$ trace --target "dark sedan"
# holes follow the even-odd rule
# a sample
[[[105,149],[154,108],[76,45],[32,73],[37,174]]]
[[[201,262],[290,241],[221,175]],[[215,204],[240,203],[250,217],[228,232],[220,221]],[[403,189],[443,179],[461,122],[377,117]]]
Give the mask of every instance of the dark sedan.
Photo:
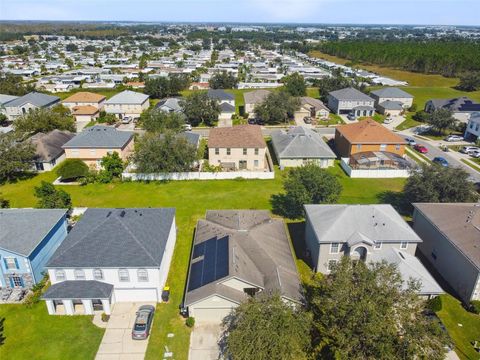
[[[136,314],[136,319],[132,331],[132,339],[139,340],[146,339],[149,335],[152,323],[155,310],[155,307],[151,305],[144,305],[139,308]]]

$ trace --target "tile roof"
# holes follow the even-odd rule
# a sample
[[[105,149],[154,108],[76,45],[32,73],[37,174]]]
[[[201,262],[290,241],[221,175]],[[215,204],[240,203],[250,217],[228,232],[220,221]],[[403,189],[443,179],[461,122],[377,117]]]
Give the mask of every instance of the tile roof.
[[[109,299],[113,291],[114,286],[110,284],[103,282],[92,280],[75,280],[73,281],[64,281],[50,286],[42,296],[42,299],[48,300],[75,299]]]
[[[98,103],[106,99],[106,97],[102,95],[96,93],[88,92],[78,92],[63,100],[62,103]]]
[[[46,134],[42,133],[38,133],[31,137],[30,141],[36,148],[36,161],[49,162],[61,155],[64,151],[62,147],[65,143],[72,139],[76,135],[68,131],[61,131],[56,129]]]
[[[335,131],[341,134],[352,144],[388,144],[392,143],[397,144],[405,144],[406,142],[403,138],[397,135],[372,119],[367,119],[355,123],[338,126]]]
[[[75,106],[73,109],[73,115],[93,115],[99,112],[100,110],[97,108],[91,105],[87,105],[85,106]]]
[[[349,87],[351,88],[345,88],[343,89],[330,92],[329,95],[339,100],[344,101],[369,101],[374,102],[374,99],[373,99],[359,90]]]
[[[265,148],[266,144],[260,126],[256,125],[238,125],[238,126],[219,128],[214,128],[210,130],[208,141],[209,148]]]
[[[70,148],[122,148],[128,144],[134,136],[134,132],[120,131],[112,127],[96,125],[85,129],[80,133],[63,145],[63,149]]]
[[[125,90],[113,96],[105,102],[106,106],[108,104],[142,104],[147,100],[149,99],[149,95],[148,95],[141,93],[128,90]]]

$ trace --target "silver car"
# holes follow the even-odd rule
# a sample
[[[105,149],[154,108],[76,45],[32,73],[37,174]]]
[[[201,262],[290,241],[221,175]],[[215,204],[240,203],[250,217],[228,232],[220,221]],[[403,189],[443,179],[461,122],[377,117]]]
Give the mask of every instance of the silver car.
[[[155,307],[151,305],[142,305],[136,313],[136,317],[134,325],[132,331],[132,339],[137,340],[141,340],[145,339],[149,336],[151,327],[153,320],[155,309]]]

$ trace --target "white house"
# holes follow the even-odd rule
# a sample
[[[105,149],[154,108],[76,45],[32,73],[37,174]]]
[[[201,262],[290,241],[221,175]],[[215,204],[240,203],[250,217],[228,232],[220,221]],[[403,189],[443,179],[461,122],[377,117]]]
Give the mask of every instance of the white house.
[[[13,120],[21,116],[26,114],[30,111],[34,109],[41,108],[49,108],[55,105],[60,102],[60,98],[56,96],[53,96],[35,92],[32,92],[22,96],[14,99],[8,102],[3,104],[5,114],[9,120]]]
[[[328,107],[336,114],[352,114],[356,117],[373,116],[375,112],[374,103],[375,105],[375,100],[355,88],[347,88],[343,89],[330,92],[328,96]]]
[[[107,209],[93,208],[87,210],[46,265],[52,285],[43,295],[49,314],[64,314],[68,315],[91,314],[97,310],[109,314],[113,305],[117,302],[159,302],[167,278],[176,239],[175,208],[145,208]]]
[[[471,115],[471,116],[468,122],[465,132],[465,138],[468,139],[476,140],[480,138],[480,112],[476,112]]]
[[[127,90],[115,95],[109,99],[105,103],[104,110],[108,113],[114,114],[121,119],[125,117],[139,118],[141,113],[149,107],[149,96],[145,94]]]

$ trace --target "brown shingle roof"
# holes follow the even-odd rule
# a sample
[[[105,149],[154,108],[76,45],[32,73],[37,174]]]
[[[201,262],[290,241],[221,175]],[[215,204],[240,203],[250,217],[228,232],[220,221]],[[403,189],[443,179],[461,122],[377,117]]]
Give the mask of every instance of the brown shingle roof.
[[[406,141],[401,137],[395,134],[380,124],[371,119],[367,119],[356,123],[339,126],[335,129],[342,135],[352,144],[374,144],[378,143],[385,144],[406,144]]]
[[[77,103],[84,102],[88,103],[95,102],[100,102],[106,98],[105,96],[99,94],[88,92],[78,92],[65,99],[61,102],[66,103],[71,103],[69,102]]]
[[[233,127],[215,128],[211,129],[209,134],[208,145],[211,148],[262,148],[267,147],[261,131],[261,127],[257,125],[239,125]]]
[[[86,105],[88,106],[77,106],[73,108],[73,115],[93,115],[100,111],[95,107],[90,105]]]

